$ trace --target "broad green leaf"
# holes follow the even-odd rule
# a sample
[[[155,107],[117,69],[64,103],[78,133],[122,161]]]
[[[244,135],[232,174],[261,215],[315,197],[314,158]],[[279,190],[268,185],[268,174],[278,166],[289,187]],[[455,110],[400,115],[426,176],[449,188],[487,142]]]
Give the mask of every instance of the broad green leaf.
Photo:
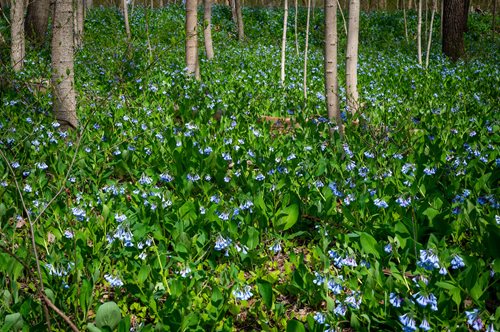
[[[422,214],[428,217],[431,222],[439,213],[439,211],[431,207],[430,207],[426,209]]]
[[[360,239],[361,245],[364,251],[368,254],[373,254],[376,258],[380,258],[380,255],[377,249],[377,242],[375,238],[371,235],[367,233],[363,232],[362,232],[358,235],[360,235]]]
[[[286,230],[294,226],[298,219],[299,213],[299,208],[298,204],[295,203],[281,210],[278,215],[278,218],[275,224],[275,227],[279,229]]]
[[[260,294],[267,308],[270,309],[272,308],[273,300],[273,294],[272,285],[268,282],[264,280],[260,279],[257,282],[257,286]]]
[[[23,328],[24,322],[22,317],[20,313],[12,313],[14,314],[9,314],[5,316],[5,320],[4,323],[2,327],[2,332],[15,331],[19,330]]]
[[[304,326],[302,322],[295,320],[291,320],[287,323],[287,327],[286,332],[304,332],[306,331]]]
[[[101,305],[97,311],[96,316],[96,326],[100,328],[107,326],[113,330],[117,326],[121,319],[121,312],[117,304],[111,301],[112,302],[107,302]]]
[[[137,278],[138,282],[142,284],[147,278],[148,277],[151,270],[151,267],[148,265],[142,265],[137,276]]]

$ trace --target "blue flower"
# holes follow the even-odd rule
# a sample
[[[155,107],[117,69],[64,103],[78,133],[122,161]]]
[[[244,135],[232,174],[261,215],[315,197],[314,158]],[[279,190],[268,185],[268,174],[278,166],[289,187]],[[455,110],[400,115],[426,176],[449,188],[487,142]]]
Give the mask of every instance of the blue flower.
[[[455,254],[451,262],[451,269],[458,269],[466,266],[463,260],[460,256],[456,255]]]
[[[85,219],[86,213],[83,209],[76,207],[74,208],[72,208],[72,212],[74,216],[75,216],[77,221],[83,221]]]
[[[340,303],[338,303],[338,305],[334,308],[333,313],[338,316],[345,316],[347,309],[348,308],[344,305]]]
[[[251,293],[251,289],[252,289],[250,285],[247,285],[242,288],[238,288],[234,290],[233,291],[232,293],[234,297],[238,300],[246,300],[250,299],[253,295],[252,291]]]
[[[374,200],[374,203],[377,207],[382,208],[387,208],[388,206],[388,204],[383,200],[378,198]]]
[[[336,280],[330,279],[329,279],[327,284],[328,288],[332,293],[337,295],[341,293],[342,291],[342,286],[339,284],[334,281]]]
[[[432,249],[427,249],[429,250],[420,250],[420,259],[417,263],[418,266],[422,267],[427,270],[431,271],[431,270],[440,268],[439,261],[439,259]]]
[[[431,327],[430,329],[430,325],[429,322],[425,319],[427,318],[424,318],[419,326],[419,328],[423,330],[424,331],[430,331]]]
[[[339,191],[337,187],[337,184],[334,182],[333,182],[328,185],[328,186],[331,190],[334,195],[339,197],[343,197],[343,196],[342,192]]]
[[[109,282],[111,287],[119,287],[123,286],[123,283],[121,279],[117,276],[113,276],[109,274],[107,274],[104,276],[105,280]]]
[[[388,243],[390,244],[388,244],[384,246],[384,251],[389,254],[392,252],[392,244]]]
[[[215,250],[220,251],[221,251],[227,248],[232,242],[232,240],[228,238],[228,239],[223,238],[225,237],[219,236],[216,241],[214,248]]]
[[[474,309],[471,311],[467,311],[466,310],[465,315],[467,319],[467,323],[470,325],[472,325],[474,321],[478,318],[479,314],[479,309]]]
[[[319,324],[324,324],[326,320],[326,316],[322,313],[318,312],[316,312],[313,317],[315,321]]]
[[[399,317],[400,322],[403,324],[403,331],[407,332],[416,330],[416,324],[414,319],[407,314],[400,316]]]
[[[395,293],[391,292],[389,298],[389,300],[390,304],[397,308],[401,307],[401,306],[403,302],[403,298],[401,297]]]
[[[255,180],[259,181],[263,181],[265,178],[265,176],[261,173],[259,173],[255,178]]]

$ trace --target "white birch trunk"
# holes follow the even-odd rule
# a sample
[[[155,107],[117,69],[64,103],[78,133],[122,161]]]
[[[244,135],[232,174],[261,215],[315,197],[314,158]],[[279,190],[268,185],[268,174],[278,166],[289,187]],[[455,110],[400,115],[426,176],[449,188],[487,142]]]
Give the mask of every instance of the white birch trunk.
[[[426,55],[426,61],[425,66],[427,69],[429,65],[429,61],[431,46],[432,41],[433,25],[435,13],[437,9],[437,1],[435,0],[433,0],[433,5],[432,9],[430,25],[429,30],[428,41]]]
[[[123,10],[124,20],[127,39],[129,42],[131,39],[131,34],[129,22],[128,11],[128,5],[127,0],[122,0]]]
[[[349,27],[347,39],[346,64],[346,83],[347,103],[349,111],[355,114],[358,110],[358,100],[357,77],[357,73],[359,34],[359,22],[360,4],[359,0],[350,0],[349,5]]]
[[[422,1],[424,0],[418,0],[418,16],[417,21],[418,19],[417,26],[417,50],[418,62],[421,66],[422,64]]]
[[[53,32],[51,45],[52,71],[52,76],[51,80],[54,91],[53,96],[53,106],[55,118],[61,125],[61,130],[74,129],[78,128],[78,122],[76,114],[76,100],[74,82],[74,54],[73,35],[74,31],[73,22],[73,5],[72,0],[57,0],[55,4],[53,27]]]
[[[282,41],[281,60],[281,70],[280,81],[282,86],[284,86],[285,82],[285,76],[286,54],[286,44],[287,30],[288,8],[288,0],[284,0],[284,8],[283,29]]]
[[[330,121],[335,122],[339,128],[339,129],[342,134],[342,126],[338,98],[338,88],[337,65],[337,50],[338,46],[337,25],[337,0],[325,0],[324,6],[325,20],[325,90],[328,115]]]
[[[211,27],[212,5],[212,0],[204,0],[204,42],[206,53],[207,59],[209,60],[213,59],[214,55],[213,44],[212,40]]]
[[[307,99],[307,77],[308,49],[309,32],[310,22],[311,0],[308,0],[307,5],[307,9],[306,30],[305,42],[304,57],[304,61],[303,82],[303,87],[304,99]]]
[[[197,0],[186,0],[186,22],[185,26],[186,32],[186,67],[188,75],[194,75],[198,80],[200,75],[197,75],[198,59],[198,50],[197,27]]]
[[[295,8],[295,13],[294,30],[295,40],[296,52],[297,56],[299,55],[299,51],[298,36],[298,0],[294,0]]]

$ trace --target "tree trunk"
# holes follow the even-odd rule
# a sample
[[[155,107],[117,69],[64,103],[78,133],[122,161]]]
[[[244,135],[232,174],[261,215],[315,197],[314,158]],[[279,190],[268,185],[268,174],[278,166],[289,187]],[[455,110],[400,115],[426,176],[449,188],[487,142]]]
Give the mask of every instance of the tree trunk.
[[[337,25],[337,0],[325,0],[324,4],[325,22],[325,84],[325,90],[328,115],[330,121],[335,122],[341,131],[342,126],[339,106],[338,101],[338,88],[337,65],[337,50],[338,46]]]
[[[444,0],[443,17],[443,28],[442,49],[443,53],[453,61],[457,60],[463,56],[465,52],[464,45],[464,33],[463,29],[464,25],[464,6],[465,4],[463,0]]]
[[[213,44],[212,42],[211,25],[212,5],[212,1],[210,0],[204,0],[204,41],[207,59],[211,60],[214,56]]]
[[[402,0],[403,12],[404,20],[404,24],[405,36],[407,43],[409,40],[408,35],[407,22],[406,7],[405,0]]]
[[[81,0],[75,0],[74,5],[75,3],[74,24],[74,41],[75,49],[77,49],[81,48],[83,40],[83,34],[84,16],[84,12],[83,1]]]
[[[24,18],[25,0],[12,0],[10,12],[11,28],[11,64],[14,71],[19,72],[23,67],[23,63],[25,56],[25,45],[24,22]]]
[[[85,0],[85,8],[86,12],[91,9],[93,8],[93,0]]]
[[[304,99],[307,100],[307,73],[308,51],[308,47],[309,33],[310,23],[311,1],[312,0],[308,0],[307,5],[307,9],[306,30],[305,42],[304,57],[304,61],[303,82],[303,87]]]
[[[286,44],[287,30],[288,8],[288,0],[284,0],[284,8],[283,29],[282,40],[281,61],[281,70],[280,81],[282,86],[284,86],[285,82],[285,76],[286,54]]]
[[[124,21],[127,38],[127,41],[130,42],[131,38],[131,33],[130,29],[128,11],[128,7],[127,0],[122,0],[123,9]]]
[[[42,44],[45,40],[48,27],[49,18],[50,14],[50,0],[35,0],[28,2],[26,21],[25,28],[27,36],[30,40],[32,40],[37,44]]]
[[[495,40],[496,28],[496,14],[497,0],[493,0],[492,18],[492,37],[493,41]]]
[[[74,31],[73,22],[73,5],[72,0],[57,0],[55,4],[52,41],[51,45],[52,53],[52,85],[54,90],[53,97],[54,113],[56,120],[61,124],[61,130],[76,129],[78,125],[76,113],[76,100],[74,84],[74,54],[73,35]]]
[[[294,30],[295,42],[296,52],[297,56],[299,55],[299,51],[298,36],[298,0],[294,0],[295,10]]]
[[[433,0],[433,4],[431,18],[430,26],[429,31],[427,48],[426,57],[426,62],[425,66],[427,70],[429,63],[429,61],[430,53],[432,40],[433,26],[434,19],[435,13],[437,9],[437,0]]]
[[[194,75],[198,80],[200,76],[197,75],[198,55],[197,25],[197,0],[186,0],[186,22],[185,26],[186,32],[186,66],[188,75]]]
[[[232,19],[234,24],[236,25],[238,24],[238,20],[236,11],[236,7],[235,0],[229,0],[229,6],[231,7]]]
[[[464,8],[464,21],[463,30],[464,32],[468,32],[468,17],[470,6],[470,0],[464,0],[465,3]]]
[[[235,8],[237,17],[238,37],[239,40],[242,41],[244,40],[244,26],[242,14],[241,1],[243,0],[234,0],[235,4]]]
[[[418,0],[418,7],[417,28],[417,48],[418,62],[421,66],[422,64],[422,1],[424,0]]]
[[[349,5],[349,26],[347,40],[346,65],[346,85],[347,103],[349,111],[355,114],[358,110],[358,101],[357,78],[358,48],[359,24],[359,18],[360,4],[359,0],[350,0]]]

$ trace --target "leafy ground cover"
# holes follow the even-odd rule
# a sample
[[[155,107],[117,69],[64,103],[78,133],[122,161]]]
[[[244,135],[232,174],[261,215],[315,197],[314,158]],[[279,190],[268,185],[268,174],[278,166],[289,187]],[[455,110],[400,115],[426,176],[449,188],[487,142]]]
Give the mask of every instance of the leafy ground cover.
[[[76,73],[81,131],[62,134],[50,116],[51,95],[33,84],[49,76],[48,50],[29,53],[26,69],[15,78],[15,90],[2,91],[0,147],[7,160],[0,160],[0,257],[1,313],[4,329],[45,330],[43,312],[34,292],[37,286],[24,203],[35,226],[46,295],[82,329],[134,331],[169,330],[176,331],[239,330],[298,331],[371,330],[498,330],[500,326],[499,291],[500,256],[499,154],[499,60],[497,44],[488,43],[488,17],[472,16],[467,42],[472,54],[467,62],[449,63],[434,49],[428,71],[417,65],[414,47],[405,41],[402,14],[374,13],[362,16],[359,80],[364,106],[357,125],[346,115],[346,139],[328,135],[332,125],[325,117],[322,59],[322,12],[316,12],[313,17],[307,101],[302,97],[302,55],[297,55],[290,26],[286,87],[279,85],[281,14],[280,10],[245,9],[246,42],[237,43],[228,8],[214,7],[215,60],[208,63],[201,54],[202,82],[185,78],[183,55],[183,8],[174,6],[152,11],[135,7],[131,14],[132,43],[127,45],[120,12],[109,8],[90,11],[86,24],[85,47],[77,52]],[[299,125],[290,130],[275,131],[269,123],[258,121],[261,115],[289,116]],[[303,46],[305,13],[299,13],[299,43]],[[54,329],[66,331],[65,323],[54,316]],[[340,20],[341,46],[346,44]],[[344,67],[339,65],[341,86]],[[416,17],[409,13],[411,28]],[[346,99],[341,89],[342,108]]]

